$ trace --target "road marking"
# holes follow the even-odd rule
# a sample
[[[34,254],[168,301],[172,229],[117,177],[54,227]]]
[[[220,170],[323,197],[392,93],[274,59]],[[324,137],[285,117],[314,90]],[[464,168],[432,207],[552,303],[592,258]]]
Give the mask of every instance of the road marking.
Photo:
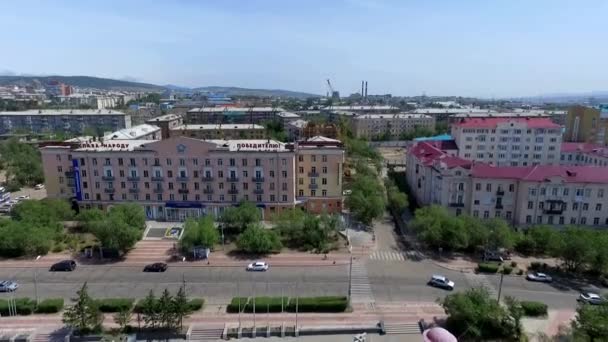
[[[373,303],[375,302],[365,264],[361,260],[357,260],[352,263],[351,278],[351,287],[350,291],[351,295],[351,302],[356,303]]]

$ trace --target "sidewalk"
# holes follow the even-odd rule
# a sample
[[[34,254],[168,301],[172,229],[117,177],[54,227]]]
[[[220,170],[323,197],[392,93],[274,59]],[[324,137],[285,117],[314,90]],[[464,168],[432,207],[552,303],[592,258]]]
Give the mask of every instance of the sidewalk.
[[[563,325],[569,326],[572,319],[574,319],[576,315],[576,311],[573,309],[564,309],[560,310],[549,310],[546,318],[526,318],[522,319],[522,324],[525,332],[531,336],[537,336],[540,332],[548,336],[555,336],[559,331],[559,327]],[[530,341],[537,341],[533,337]]]

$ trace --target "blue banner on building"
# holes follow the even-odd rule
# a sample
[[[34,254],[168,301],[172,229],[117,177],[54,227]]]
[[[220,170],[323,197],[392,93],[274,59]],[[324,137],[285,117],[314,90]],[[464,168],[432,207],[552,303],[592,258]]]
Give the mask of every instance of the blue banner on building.
[[[169,201],[164,204],[168,208],[203,208],[203,204],[199,202],[189,201],[179,201],[181,202],[175,201]]]
[[[76,194],[76,199],[79,201],[83,200],[82,199],[82,192],[80,174],[78,162],[78,158],[74,158],[73,160],[72,158],[72,163],[74,175],[75,190]]]

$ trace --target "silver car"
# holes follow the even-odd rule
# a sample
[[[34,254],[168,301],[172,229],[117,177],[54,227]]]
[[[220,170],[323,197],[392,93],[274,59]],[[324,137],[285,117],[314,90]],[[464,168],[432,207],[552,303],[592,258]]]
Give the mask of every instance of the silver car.
[[[543,273],[538,272],[534,272],[526,275],[526,279],[530,281],[543,282],[548,282],[546,283],[552,282],[552,278],[548,275]]]
[[[17,290],[19,286],[18,283],[17,283],[13,281],[0,281],[0,292],[12,292]]]
[[[598,294],[590,292],[581,292],[577,301],[584,303],[595,305],[599,305],[604,303],[607,301]]]

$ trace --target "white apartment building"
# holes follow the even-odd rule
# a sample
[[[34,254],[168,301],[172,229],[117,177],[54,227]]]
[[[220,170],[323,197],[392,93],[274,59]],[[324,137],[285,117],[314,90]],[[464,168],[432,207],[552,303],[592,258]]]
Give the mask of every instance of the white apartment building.
[[[563,165],[583,165],[608,166],[608,147],[596,144],[588,143],[564,142],[561,146],[561,152],[560,163]]]
[[[523,166],[546,165],[560,165],[561,127],[545,117],[507,118],[487,118],[466,118],[453,124],[451,128],[451,133],[458,147],[458,155],[463,158],[498,166]]]
[[[366,139],[371,139],[384,137],[392,139],[397,139],[403,134],[412,132],[417,128],[425,128],[433,131],[435,127],[435,122],[434,118],[428,115],[420,114],[362,114],[351,117],[351,128],[355,137]]]

